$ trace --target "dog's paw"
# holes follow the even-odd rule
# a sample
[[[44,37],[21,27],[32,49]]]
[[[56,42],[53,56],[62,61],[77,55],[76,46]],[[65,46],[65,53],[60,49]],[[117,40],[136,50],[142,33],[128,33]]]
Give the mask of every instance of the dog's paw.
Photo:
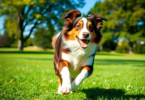
[[[58,94],[62,94],[61,91],[61,86],[62,88],[61,84],[58,88]]]
[[[66,94],[64,95],[72,93],[71,89],[71,85],[63,85],[61,88],[61,94]]]

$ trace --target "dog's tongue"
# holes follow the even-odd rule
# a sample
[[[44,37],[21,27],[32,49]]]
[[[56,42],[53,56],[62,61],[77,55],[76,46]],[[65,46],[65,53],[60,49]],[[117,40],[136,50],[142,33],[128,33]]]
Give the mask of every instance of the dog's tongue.
[[[88,44],[88,40],[79,40],[81,48],[82,47],[83,48],[87,48]]]

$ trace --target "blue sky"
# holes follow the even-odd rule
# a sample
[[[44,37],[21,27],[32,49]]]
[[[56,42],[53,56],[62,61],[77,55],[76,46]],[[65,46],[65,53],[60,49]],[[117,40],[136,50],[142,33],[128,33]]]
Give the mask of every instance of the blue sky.
[[[103,0],[85,0],[86,3],[84,7],[82,8],[77,9],[83,14],[87,14],[94,5],[95,5],[96,1],[105,1]],[[0,34],[3,34],[4,30],[3,31],[4,18],[5,17],[0,17]],[[27,35],[29,32],[30,31],[27,31],[23,34]],[[25,29],[28,30],[30,29]]]
[[[90,10],[90,9],[94,7],[95,3],[98,1],[104,1],[102,0],[85,0],[86,3],[84,7],[82,8],[77,9],[83,14],[87,14]]]
[[[4,17],[0,17],[0,34],[4,33],[3,32],[3,28],[2,30],[4,22]]]

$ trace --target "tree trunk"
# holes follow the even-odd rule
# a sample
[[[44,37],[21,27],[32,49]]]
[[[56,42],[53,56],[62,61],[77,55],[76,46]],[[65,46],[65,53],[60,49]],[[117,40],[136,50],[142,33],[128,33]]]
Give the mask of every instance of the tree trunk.
[[[26,25],[28,25],[27,21],[26,23],[23,27],[24,21],[24,15],[23,17],[24,13],[24,8],[20,15],[18,13],[17,16],[17,20],[19,27],[20,34],[18,42],[18,50],[23,50],[23,45],[25,41],[29,38],[32,33],[34,29],[37,25],[38,23],[38,19],[34,24],[34,25],[31,29],[28,36],[24,39],[23,35]]]
[[[133,50],[131,49],[133,49],[133,45],[134,43],[133,42],[129,42],[129,46],[130,46],[129,50],[129,54],[133,54]]]
[[[23,45],[24,41],[23,36],[23,30],[24,32],[23,28],[23,24],[24,20],[22,15],[21,17],[18,13],[17,16],[17,22],[19,26],[20,36],[19,34],[18,45],[18,50],[23,50]],[[23,16],[23,12],[22,10],[22,14]]]
[[[23,50],[23,34],[21,33],[20,37],[19,35],[18,44],[18,50]]]
[[[100,51],[101,53],[103,48],[101,42],[100,44]]]

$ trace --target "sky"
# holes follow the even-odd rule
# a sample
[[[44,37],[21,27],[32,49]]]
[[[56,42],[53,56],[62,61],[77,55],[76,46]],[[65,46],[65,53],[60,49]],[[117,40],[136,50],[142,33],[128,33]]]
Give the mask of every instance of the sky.
[[[4,18],[5,17],[0,17],[0,33],[1,35],[4,31],[3,30]]]
[[[82,8],[77,9],[83,14],[87,14],[94,5],[95,5],[96,1],[105,1],[103,0],[85,0],[86,3],[84,7]],[[0,17],[0,34],[3,34],[4,32],[3,27],[4,21],[4,17]],[[23,34],[28,35],[29,31],[27,31]],[[25,30],[30,30],[28,29],[27,29]]]
[[[93,8],[96,2],[99,1],[101,0],[99,0],[85,0],[86,3],[84,7],[82,8],[77,9],[83,14],[87,14],[91,9],[92,8]],[[104,1],[102,0],[100,1]]]

